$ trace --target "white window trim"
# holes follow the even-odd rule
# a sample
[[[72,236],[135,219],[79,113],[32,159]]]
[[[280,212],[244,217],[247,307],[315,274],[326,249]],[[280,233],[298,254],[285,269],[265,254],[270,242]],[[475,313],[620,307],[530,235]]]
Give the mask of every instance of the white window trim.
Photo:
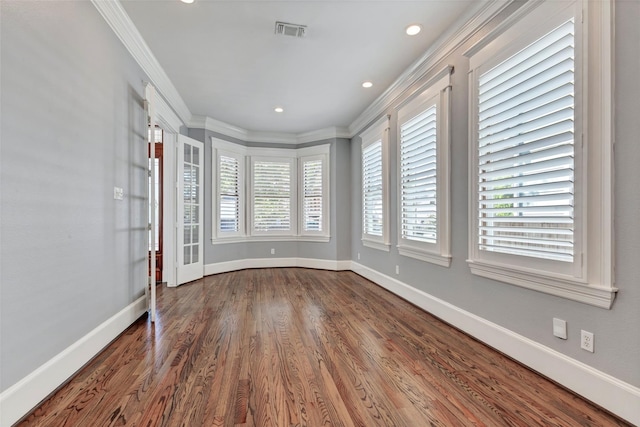
[[[330,228],[330,144],[324,144],[296,149],[256,147],[249,147],[211,137],[212,145],[212,179],[215,181],[212,186],[212,206],[213,218],[211,243],[215,245],[254,242],[272,242],[293,241],[326,243],[331,240]],[[290,234],[278,233],[252,234],[252,203],[247,203],[253,199],[251,188],[251,159],[256,157],[269,158],[288,158],[294,163],[292,194],[296,204],[292,204],[292,221],[296,226]],[[299,233],[298,221],[300,207],[298,202],[300,201],[299,177],[296,169],[300,158],[310,156],[320,156],[324,156],[323,208],[326,224],[323,228],[323,233]],[[240,232],[230,235],[218,232],[219,215],[217,203],[219,195],[219,185],[217,177],[217,162],[219,153],[234,154],[243,158],[241,166],[242,170],[240,193],[241,209],[240,207],[241,228]]]
[[[576,64],[576,72],[582,68],[584,79],[577,78],[576,83],[581,85],[582,98],[576,96],[576,106],[583,111],[582,118],[576,117],[576,145],[584,155],[576,155],[576,191],[578,203],[576,215],[582,215],[582,233],[576,236],[582,247],[582,254],[575,253],[579,271],[569,274],[552,273],[536,268],[537,262],[531,261],[532,268],[516,267],[504,262],[489,261],[479,256],[477,232],[477,148],[475,111],[477,107],[477,68],[493,56],[504,54],[504,38],[516,41],[529,28],[546,26],[569,4],[564,2],[531,2],[516,18],[526,20],[525,29],[512,30],[513,25],[517,25],[515,19],[509,19],[467,52],[470,57],[470,83],[469,138],[471,144],[469,160],[470,179],[469,184],[469,267],[474,274],[607,309],[611,307],[617,291],[614,285],[613,234],[613,113],[613,66],[614,62],[613,35],[613,1],[593,2],[578,0],[576,4],[576,34],[582,31],[581,39],[576,38],[576,47],[582,57],[582,62]]]
[[[397,199],[397,226],[398,240],[397,247],[400,255],[406,256],[449,268],[451,262],[450,243],[450,137],[451,133],[450,114],[451,74],[453,67],[447,66],[426,83],[419,94],[412,100],[397,107],[397,180],[398,184]],[[436,244],[402,238],[402,212],[401,125],[407,120],[421,113],[435,103],[437,108],[437,187],[436,191],[437,227]]]
[[[330,197],[329,172],[329,164],[330,146],[326,144],[324,145],[297,149],[298,167],[298,195],[299,199],[298,208],[298,218],[299,230],[298,235],[314,239],[319,239],[319,241],[324,241],[328,239],[330,235],[330,216],[329,203]],[[304,218],[303,205],[304,201],[303,174],[304,173],[303,166],[304,162],[312,160],[322,160],[322,231],[304,231]]]
[[[251,236],[297,236],[297,190],[296,186],[297,180],[297,163],[294,156],[260,156],[252,155],[250,158],[250,171],[248,183],[249,189],[248,193],[251,201],[255,201],[255,189],[253,177],[254,175],[255,163],[261,161],[267,162],[288,163],[290,167],[289,174],[290,183],[289,194],[289,213],[290,227],[289,231],[274,230],[272,231],[261,231],[255,229],[254,218],[254,202],[248,203],[249,225],[248,229]]]
[[[362,244],[367,247],[388,252],[390,251],[389,222],[389,215],[390,211],[389,204],[389,132],[390,126],[389,122],[390,116],[384,116],[366,130],[361,133],[361,153],[370,145],[380,140],[382,141],[382,169],[383,231],[382,236],[376,236],[365,233],[364,228],[364,221],[362,225]],[[364,209],[364,200],[362,200],[361,219]],[[361,183],[361,198],[364,199],[364,195],[362,191],[362,181]]]
[[[246,170],[246,150],[243,146],[212,138],[212,178],[214,182],[212,186],[212,210],[213,214],[212,235],[212,241],[219,241],[230,242],[245,239],[246,235],[246,213],[245,209],[246,189],[245,179],[246,175],[245,168]],[[239,232],[219,232],[220,215],[219,208],[220,187],[218,165],[220,155],[225,155],[238,158],[239,162]]]

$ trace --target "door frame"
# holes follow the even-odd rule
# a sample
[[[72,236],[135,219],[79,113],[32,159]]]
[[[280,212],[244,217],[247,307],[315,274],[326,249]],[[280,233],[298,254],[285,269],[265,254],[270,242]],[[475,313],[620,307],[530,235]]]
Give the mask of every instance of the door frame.
[[[160,128],[164,131],[163,140],[163,192],[162,196],[163,208],[162,226],[163,232],[162,263],[163,261],[162,272],[163,282],[169,287],[176,287],[176,272],[177,262],[176,247],[177,243],[176,230],[176,226],[177,170],[177,136],[179,133],[178,122],[173,121],[174,124],[163,115],[162,110],[158,112],[157,123]]]
[[[177,180],[176,176],[177,160],[176,149],[177,151],[177,132],[165,131],[163,159],[164,176],[163,189],[163,270],[163,281],[170,287],[176,287],[177,258],[176,251],[177,242],[176,231],[176,214],[177,206],[176,202],[177,194]]]

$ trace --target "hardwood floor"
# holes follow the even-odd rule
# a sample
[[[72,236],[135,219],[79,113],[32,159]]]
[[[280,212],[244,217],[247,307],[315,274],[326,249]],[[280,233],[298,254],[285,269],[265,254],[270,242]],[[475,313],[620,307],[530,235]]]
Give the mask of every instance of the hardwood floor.
[[[19,426],[312,426],[589,426],[628,425],[354,273],[287,268],[247,270],[217,275],[177,288],[158,289],[158,318],[154,326],[145,318],[140,319],[55,394],[27,417]]]

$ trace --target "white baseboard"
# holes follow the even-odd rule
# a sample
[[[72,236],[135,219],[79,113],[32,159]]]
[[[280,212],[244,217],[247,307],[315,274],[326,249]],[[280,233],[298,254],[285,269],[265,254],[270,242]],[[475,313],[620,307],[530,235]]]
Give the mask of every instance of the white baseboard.
[[[319,269],[338,271],[351,269],[351,260],[329,260],[305,258],[255,258],[251,259],[244,259],[204,265],[204,276],[245,269],[254,268],[296,267]]]
[[[363,265],[353,262],[351,270],[467,333],[472,336],[564,386],[578,394],[632,423],[640,426],[640,388],[636,387],[543,345],[417,289]]]
[[[63,384],[76,372],[100,352],[107,345],[143,314],[147,309],[147,299],[143,296],[132,303],[97,327],[14,385],[0,394],[0,426],[7,427],[17,422],[50,394]]]
[[[317,259],[301,258],[297,258],[297,267],[330,270],[334,271],[351,270],[351,260],[327,260]]]

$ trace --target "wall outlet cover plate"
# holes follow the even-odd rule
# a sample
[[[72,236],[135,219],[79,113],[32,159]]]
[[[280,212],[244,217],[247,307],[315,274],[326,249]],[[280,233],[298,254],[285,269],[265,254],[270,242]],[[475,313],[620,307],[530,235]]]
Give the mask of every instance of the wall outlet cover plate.
[[[554,318],[553,321],[553,335],[559,338],[563,339],[567,339],[567,332],[566,321],[562,320],[563,319]]]

